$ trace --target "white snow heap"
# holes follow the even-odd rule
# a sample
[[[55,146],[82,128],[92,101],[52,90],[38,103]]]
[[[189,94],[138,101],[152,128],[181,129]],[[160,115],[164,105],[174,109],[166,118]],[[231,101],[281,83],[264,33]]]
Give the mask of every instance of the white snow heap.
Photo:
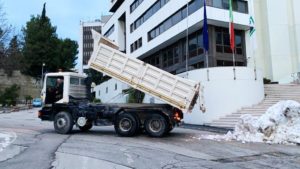
[[[300,144],[300,103],[293,101],[290,100],[286,101],[281,101],[276,104],[272,106],[260,117],[256,118],[250,115],[243,115],[240,120],[236,125],[233,133],[229,132],[225,135],[221,136],[203,136],[200,138],[218,140],[235,140],[245,142],[261,142],[283,144]]]

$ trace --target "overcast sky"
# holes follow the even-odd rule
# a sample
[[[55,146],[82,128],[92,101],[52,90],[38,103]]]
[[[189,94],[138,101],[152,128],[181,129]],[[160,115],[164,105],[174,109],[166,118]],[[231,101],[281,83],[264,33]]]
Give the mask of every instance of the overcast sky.
[[[43,3],[46,2],[46,8],[47,16],[51,19],[52,25],[57,26],[57,33],[60,38],[70,38],[77,41],[79,38],[79,28],[80,20],[86,21],[91,20],[99,19],[103,15],[108,14],[110,0],[0,0],[1,3],[6,14],[6,18],[8,19],[8,23],[12,25],[16,28],[16,33],[20,33],[21,28],[26,25],[26,22],[29,21],[32,15],[40,15],[42,11]]]

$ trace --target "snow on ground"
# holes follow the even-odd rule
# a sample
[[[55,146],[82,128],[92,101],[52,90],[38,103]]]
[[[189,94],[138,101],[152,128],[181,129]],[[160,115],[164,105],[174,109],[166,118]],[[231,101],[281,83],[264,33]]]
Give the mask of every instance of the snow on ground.
[[[281,101],[276,104],[272,106],[260,117],[256,118],[250,115],[245,115],[241,116],[240,121],[237,123],[233,132],[229,132],[225,135],[201,135],[199,139],[206,139],[220,141],[228,141],[235,140],[244,142],[262,142],[274,144],[300,144],[300,103],[293,101],[290,100],[286,101]]]
[[[0,152],[4,150],[4,148],[5,148],[11,144],[15,141],[17,137],[16,133],[12,132],[2,131],[0,129]]]

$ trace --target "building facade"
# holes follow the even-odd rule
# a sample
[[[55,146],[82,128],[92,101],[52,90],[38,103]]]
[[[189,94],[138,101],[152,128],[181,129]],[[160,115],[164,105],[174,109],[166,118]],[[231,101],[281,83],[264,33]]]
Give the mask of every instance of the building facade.
[[[103,35],[112,40],[119,46],[119,50],[131,57],[135,57],[159,68],[182,77],[197,81],[201,83],[200,98],[193,110],[192,114],[186,114],[184,119],[186,123],[195,124],[204,124],[236,111],[242,107],[250,106],[261,102],[264,96],[262,72],[251,67],[247,67],[250,63],[251,54],[249,35],[250,26],[249,19],[249,2],[244,0],[233,0],[233,9],[235,33],[235,62],[236,68],[232,68],[233,62],[233,56],[230,48],[229,23],[229,0],[207,0],[207,11],[209,38],[208,62],[204,54],[202,39],[202,31],[204,16],[204,0],[112,0],[110,11],[114,14],[103,27],[102,31]],[[129,86],[112,79],[95,87],[96,97],[101,99],[102,102],[113,102],[115,103],[126,102],[126,96],[122,96],[121,92]],[[144,103],[162,103],[159,99],[146,95],[144,99]],[[205,105],[207,113],[203,113],[199,110],[200,105]]]
[[[130,55],[174,74],[182,73],[187,70],[203,68],[206,66],[202,43],[203,5],[203,0],[193,0],[189,1],[183,0],[150,0],[146,1],[140,0],[116,0],[112,2],[110,11],[114,13],[112,17],[103,27],[103,32],[105,36],[115,41],[120,47],[120,49]],[[232,53],[230,49],[228,24],[229,18],[229,5],[228,0],[207,0],[207,12],[209,27],[210,45],[209,56],[209,67],[224,66],[233,66]],[[243,0],[233,0],[233,7],[235,20],[236,48],[235,54],[237,66],[247,66],[246,33],[249,29],[248,2]]]
[[[102,33],[102,29],[103,23],[99,20],[95,20],[97,21],[89,22],[81,22],[80,25],[80,31],[79,50],[78,65],[79,73],[83,73],[83,69],[85,69],[88,62],[93,51],[93,41],[92,34],[91,30],[93,29],[98,32],[101,33]]]
[[[298,9],[300,5],[300,0],[287,0],[283,1],[279,0],[254,0],[254,13],[256,21],[257,37],[257,49],[254,54],[255,58],[252,59],[251,64],[254,65],[253,59],[256,59],[256,64],[258,68],[262,69],[264,73],[264,77],[280,83],[289,83],[295,81],[298,77],[296,72],[300,72],[300,10]]]

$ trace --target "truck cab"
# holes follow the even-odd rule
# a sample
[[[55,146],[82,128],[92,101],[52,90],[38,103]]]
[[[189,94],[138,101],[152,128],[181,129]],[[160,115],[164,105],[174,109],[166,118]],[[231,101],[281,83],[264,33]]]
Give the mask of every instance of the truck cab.
[[[57,103],[65,104],[69,103],[70,99],[70,98],[85,99],[88,97],[88,86],[86,86],[86,76],[87,75],[70,72],[60,72],[56,73],[50,73],[46,74],[45,79],[43,83],[42,96],[43,105],[48,106],[52,106],[52,104]]]

